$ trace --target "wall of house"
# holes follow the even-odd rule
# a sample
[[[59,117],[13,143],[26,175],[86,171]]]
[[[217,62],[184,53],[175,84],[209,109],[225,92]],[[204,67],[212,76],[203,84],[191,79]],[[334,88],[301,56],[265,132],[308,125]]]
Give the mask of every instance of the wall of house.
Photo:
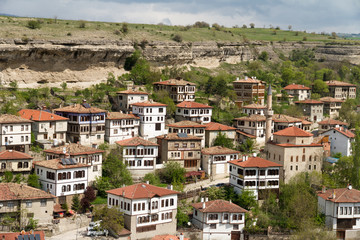
[[[178,121],[188,120],[204,124],[211,122],[212,110],[211,108],[205,108],[201,109],[197,108],[177,108],[175,112],[175,120]]]
[[[33,218],[37,220],[38,220],[38,224],[41,225],[51,224],[51,222],[53,218],[52,214],[53,214],[54,203],[54,199],[50,198],[51,199],[43,199],[43,201],[40,199],[25,200],[21,200],[21,207],[24,211],[23,216],[26,219],[28,219],[28,213],[32,213],[34,214]],[[31,201],[31,207],[27,207],[30,206],[26,203]]]
[[[212,131],[206,130],[205,133],[205,145],[208,147],[212,147],[216,138],[220,132],[223,134],[225,134],[227,138],[232,139],[234,143],[235,141],[236,132],[235,130],[227,131]]]
[[[342,155],[343,156],[349,156],[352,154],[352,150],[351,145],[350,138],[347,137],[335,130],[331,130],[324,133],[325,135],[329,135],[329,141],[331,142],[331,146],[330,148],[331,154],[335,154],[340,152]],[[351,139],[352,141],[354,140],[352,139]]]
[[[106,120],[105,129],[105,140],[111,144],[115,144],[116,141],[119,141],[139,136],[139,129],[140,121],[137,119],[126,119],[120,120],[122,119],[116,120],[112,120],[108,119]],[[133,120],[133,124],[126,124],[126,120]],[[114,125],[114,121],[119,121],[122,123],[119,125]],[[114,132],[117,131],[117,133]]]

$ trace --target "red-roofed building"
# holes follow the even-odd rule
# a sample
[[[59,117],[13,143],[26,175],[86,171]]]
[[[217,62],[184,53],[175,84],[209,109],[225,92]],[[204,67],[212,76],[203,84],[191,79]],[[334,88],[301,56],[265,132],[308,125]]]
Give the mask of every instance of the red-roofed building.
[[[129,170],[132,174],[132,177],[137,180],[145,176],[147,173],[154,172],[156,168],[156,160],[158,156],[158,144],[149,141],[138,137],[132,137],[134,138],[127,139],[120,141],[116,142],[122,151],[123,160]]]
[[[113,144],[117,141],[118,141],[134,137],[139,135],[140,118],[139,117],[134,115],[135,114],[126,114],[119,112],[109,112],[107,115],[106,119],[105,128],[105,139],[109,144]]]
[[[206,125],[204,125],[194,122],[186,120],[185,120],[183,121],[182,121],[170,124],[167,125],[169,134],[170,133],[185,133],[187,134],[196,136],[201,138],[201,146],[202,148],[205,147],[205,131]]]
[[[324,103],[324,114],[326,114],[330,116],[330,118],[335,118],[339,116],[339,112],[344,101],[344,100],[334,98],[330,97],[324,97],[319,99]]]
[[[234,120],[234,126],[240,131],[237,135],[237,142],[242,143],[249,137],[245,136],[247,135],[241,134],[242,132],[250,135],[255,137],[255,139],[256,143],[260,146],[264,146],[265,142],[266,117],[263,115],[259,115],[253,114],[253,115],[236,118]],[[273,129],[273,121],[272,124],[271,128]]]
[[[258,103],[254,103],[252,104],[246,105],[242,107],[242,112],[248,115],[249,116],[253,114],[264,115],[265,115],[265,110],[266,112],[267,107],[266,105],[256,104]]]
[[[205,145],[208,147],[212,147],[216,138],[219,134],[219,133],[224,134],[225,134],[225,136],[235,142],[236,134],[236,128],[222,124],[214,122],[211,122],[204,124],[206,126],[205,131]]]
[[[344,128],[348,127],[348,123],[347,123],[337,120],[329,118],[325,118],[323,121],[319,122],[318,121],[319,127],[319,132],[323,132],[329,130],[333,128]]]
[[[189,82],[182,79],[171,79],[167,80],[153,83],[154,87],[154,91],[164,91],[168,92],[170,96],[173,100],[176,104],[177,103],[184,101],[195,101],[196,84],[194,83]]]
[[[157,235],[150,240],[192,240],[189,238],[184,237],[183,233],[182,232],[179,236],[169,235],[170,234],[161,235]]]
[[[126,90],[124,91],[119,91],[116,93],[117,95],[116,99],[115,97],[116,106],[116,110],[118,111],[122,111],[125,113],[127,113],[132,110],[132,104],[141,102],[145,102],[148,101],[148,93],[140,91]]]
[[[285,87],[284,88],[288,95],[291,95],[298,100],[305,100],[310,98],[311,93],[310,88],[303,85],[301,85],[293,83]]]
[[[355,134],[346,128],[342,127],[337,127],[339,128],[334,128],[326,131],[321,134],[324,135],[328,135],[331,146],[331,151],[330,149],[331,154],[341,153],[343,157],[344,156],[351,156],[352,154],[352,144],[355,140]]]
[[[212,109],[213,107],[203,104],[195,102],[184,101],[176,105],[175,119],[176,121],[180,121],[187,120],[196,122],[202,124],[209,123],[211,120],[212,113]]]
[[[321,121],[323,118],[323,113],[324,103],[321,101],[310,99],[306,99],[308,100],[297,101],[294,103],[302,109],[305,116],[307,116],[308,120],[309,120],[315,123]]]
[[[107,191],[108,196],[107,197],[109,207],[118,207],[124,214],[124,224],[125,228],[131,231],[131,239],[145,239],[151,236],[166,234],[176,234],[177,196],[178,192],[172,190],[172,186],[168,189],[163,188],[143,183],[140,183]]]
[[[355,99],[356,97],[356,85],[345,82],[343,82],[335,80],[331,80],[326,82],[329,88],[329,96],[338,99],[343,99],[341,100],[351,99]]]
[[[238,78],[233,83],[234,90],[237,96],[236,102],[235,102],[238,107],[241,107],[248,104],[254,103],[258,103],[262,105],[264,104],[265,88],[265,82],[259,80],[255,78],[250,78],[246,76],[243,80]],[[256,101],[253,100],[256,99]]]
[[[244,189],[252,191],[257,199],[263,199],[264,195],[266,191],[272,191],[278,194],[279,188],[279,179],[280,169],[282,165],[259,157],[255,157],[241,156],[243,158],[229,161],[230,169],[230,185],[234,187],[234,189],[237,193],[241,193]]]
[[[36,141],[49,141],[50,143],[54,143],[54,145],[65,143],[66,141],[67,124],[69,119],[49,112],[50,111],[42,110],[27,109],[23,109],[18,112],[21,117],[32,121],[32,131],[34,134]]]
[[[0,233],[0,239],[3,240],[13,240],[28,239],[41,240],[45,240],[45,232],[43,231],[35,231],[33,232],[19,232],[3,233],[5,232]]]
[[[231,202],[223,200],[217,200],[209,201],[205,200],[198,203],[192,204],[193,208],[193,215],[192,222],[194,226],[202,230],[202,239],[209,239],[213,240],[222,239],[226,240],[237,239],[243,239],[239,237],[242,233],[245,226],[245,214],[247,210]]]
[[[337,231],[337,235],[343,236],[342,240],[343,239],[359,239],[360,233],[360,191],[356,189],[353,189],[350,184],[347,188],[327,189],[324,187],[322,191],[317,192],[318,200],[318,208],[319,212],[325,215],[325,224],[330,230]]]
[[[273,140],[267,144],[267,159],[273,162],[283,165],[283,170],[280,174],[281,179],[287,182],[299,172],[321,171],[324,154],[324,148],[322,144],[313,142],[313,134],[312,134],[297,127],[289,127],[273,134]]]
[[[30,173],[30,172],[32,168],[32,160],[33,158],[29,155],[25,153],[14,150],[7,150],[0,152],[0,172],[2,175],[5,171],[9,171],[15,173],[22,173],[22,174],[26,173]]]

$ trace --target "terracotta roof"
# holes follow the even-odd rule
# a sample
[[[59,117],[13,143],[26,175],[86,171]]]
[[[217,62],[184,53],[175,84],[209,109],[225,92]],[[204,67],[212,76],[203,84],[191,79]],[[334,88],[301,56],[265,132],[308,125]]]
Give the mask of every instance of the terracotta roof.
[[[70,156],[75,155],[86,155],[98,153],[103,153],[104,151],[102,150],[90,147],[75,143],[70,143],[69,145],[61,146],[45,150],[42,152],[48,153],[52,153],[56,154],[63,155],[63,149],[66,148],[67,152],[70,153]]]
[[[310,88],[303,85],[297,84],[293,84],[295,83],[288,85],[282,89],[286,90],[310,90]]]
[[[104,113],[107,111],[99,108],[93,107],[86,108],[83,104],[75,104],[73,105],[60,108],[53,110],[56,112],[62,112],[79,113]]]
[[[343,122],[338,120],[327,118],[322,121],[318,122],[318,124],[323,125],[343,125],[348,126],[348,123]]]
[[[47,168],[57,170],[65,169],[78,168],[84,167],[88,167],[90,166],[80,163],[79,163],[72,165],[64,165],[62,164],[60,159],[50,159],[52,160],[36,161],[32,164],[38,166]]]
[[[302,137],[310,137],[314,135],[301,129],[297,127],[294,126],[281,130],[274,133],[273,134],[273,135],[280,136],[285,136]]]
[[[144,139],[140,137],[134,137],[132,138],[119,141],[118,141],[115,143],[121,146],[140,146],[138,145],[145,146],[158,146],[158,144],[152,142]]]
[[[3,233],[0,233],[0,239],[3,240],[18,240],[18,236],[21,235],[24,237],[25,236],[28,238],[26,239],[30,239],[30,235],[31,236],[39,235],[40,236],[40,240],[45,240],[45,235],[44,231],[34,231],[33,233],[27,232],[26,232],[23,234],[20,232]]]
[[[133,114],[126,114],[118,112],[109,112],[107,115],[106,119],[114,120],[123,119],[141,119]]]
[[[1,114],[0,117],[0,122],[1,124],[8,123],[31,123],[32,121],[25,119],[19,116],[8,114]]]
[[[329,137],[328,135],[324,136],[321,135],[313,138],[313,143],[317,143],[320,144],[325,143],[329,143]]]
[[[124,227],[123,226],[122,230],[119,230],[121,231],[116,233],[120,236],[126,236],[131,234],[131,231],[130,231]]]
[[[168,235],[157,235],[150,240],[177,240],[181,239],[177,236],[166,234]],[[189,238],[185,238],[184,236],[183,240],[190,240]]]
[[[263,81],[253,78],[248,77],[245,79],[238,79],[232,83],[263,83]]]
[[[144,107],[164,107],[168,106],[166,104],[150,101],[146,101],[144,102],[140,102],[132,104],[133,106]]]
[[[1,152],[0,153],[0,160],[5,160],[22,159],[30,159],[34,158],[25,153],[14,150],[5,150]]]
[[[310,125],[313,123],[309,121],[308,121],[305,119],[300,119],[302,120],[302,124],[305,125]]]
[[[172,190],[155,186],[149,184],[143,183],[140,183],[128,186],[127,186],[120,188],[109,190],[106,192],[108,193],[119,196],[123,196],[124,198],[131,199],[140,199],[147,198],[160,197],[169,195],[178,194],[179,192]]]
[[[176,107],[181,108],[214,108],[208,105],[203,104],[195,102],[184,101],[176,105]]]
[[[183,120],[185,121],[182,121],[166,125],[169,127],[186,128],[206,128],[206,126],[198,123],[196,122],[191,121],[187,120]]]
[[[355,134],[349,130],[347,129],[345,129],[341,127],[339,128],[334,128],[327,131],[326,132],[330,131],[335,130],[340,133],[344,135],[349,138],[355,138]]]
[[[282,97],[282,94],[280,93],[275,95],[277,97]],[[293,98],[295,96],[293,96],[289,94],[289,95],[286,96],[289,98]]]
[[[241,118],[236,118],[233,120],[239,120],[254,121],[266,121],[266,117],[263,115],[253,114],[249,116],[239,117]]]
[[[267,107],[266,105],[256,104],[258,103],[254,103],[252,104],[246,105],[241,108],[250,109],[266,109]]]
[[[239,151],[238,151],[224,147],[220,146],[213,146],[215,147],[205,148],[201,150],[202,154],[209,155],[228,154],[237,154],[241,152]]]
[[[182,79],[178,80],[179,79],[170,79],[168,80],[157,82],[152,83],[155,85],[171,85],[175,86],[176,84],[176,86],[189,85],[195,86],[197,84],[190,82],[186,81]]]
[[[347,86],[356,87],[356,85],[350,83],[334,80],[329,80],[331,81],[326,81],[326,84],[329,86]]]
[[[248,160],[244,161],[241,159],[234,160],[227,162],[245,168],[247,167],[258,168],[277,167],[281,167],[283,165],[278,164],[268,160],[258,157],[248,157]]]
[[[19,114],[22,118],[34,121],[66,121],[70,119],[54,114],[47,111],[39,110],[27,109],[23,109],[18,112]]]
[[[344,102],[344,100],[338,99],[331,97],[324,97],[320,98],[320,101],[325,102]]]
[[[67,210],[65,209],[63,209],[60,204],[55,204],[53,210],[55,213],[64,212]]]
[[[236,130],[236,128],[222,124],[214,122],[210,122],[206,124],[204,124],[206,127],[206,129],[204,130],[209,131],[227,131]]]
[[[249,138],[255,139],[257,137],[254,135],[252,135],[242,131],[238,130],[236,130],[236,132]]]
[[[297,118],[286,115],[280,114],[274,114],[272,118],[273,121],[276,122],[292,123],[297,122],[302,122],[302,119]]]
[[[305,99],[307,100],[297,101],[294,103],[305,104],[323,104],[323,102],[317,100],[311,99]]]
[[[117,94],[121,94],[134,95],[150,95],[146,92],[136,91],[129,90],[125,90],[123,91],[118,91]]]
[[[209,201],[205,202],[205,208],[203,208],[203,202],[200,202],[192,204],[192,206],[196,209],[201,212],[212,213],[221,213],[225,212],[228,213],[244,213],[248,212],[248,211],[241,207],[235,204],[225,200],[212,200],[214,201]]]
[[[295,144],[285,143],[281,144],[283,143],[268,142],[268,144],[270,144],[283,147],[322,147],[322,144],[313,143],[309,144]]]
[[[23,200],[34,199],[44,199],[55,198],[55,196],[40,189],[34,188],[23,184],[11,183],[0,183],[0,201],[19,200],[19,199]]]
[[[324,194],[322,191],[317,192],[317,195],[322,198],[329,201],[333,202],[346,203],[360,203],[360,191],[356,189],[340,188],[336,189],[331,189],[325,190]],[[335,196],[335,198],[333,198],[333,193]]]
[[[203,140],[201,139],[203,138],[199,137],[192,135],[187,135],[189,134],[185,135],[188,137],[181,137],[180,138],[179,133],[170,133],[163,135],[156,137],[156,138],[160,139],[173,140]]]

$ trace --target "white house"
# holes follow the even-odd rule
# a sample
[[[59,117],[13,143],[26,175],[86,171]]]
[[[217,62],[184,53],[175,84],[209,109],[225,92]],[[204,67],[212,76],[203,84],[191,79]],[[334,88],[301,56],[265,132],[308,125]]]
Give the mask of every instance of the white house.
[[[327,135],[329,136],[329,140],[331,143],[331,148],[330,150],[331,154],[341,153],[343,157],[344,156],[348,156],[352,155],[352,143],[354,142],[355,138],[355,134],[349,130],[345,128],[334,128],[329,130],[322,133],[322,135]]]
[[[88,165],[89,166],[88,171],[88,181],[91,182],[95,181],[97,177],[102,177],[102,165],[103,159],[102,161],[104,151],[102,150],[90,147],[75,143],[71,143],[68,145],[62,146],[45,150],[43,151],[47,160],[56,159],[66,158],[68,157],[73,158],[76,162]]]
[[[31,125],[32,121],[14,115],[8,114],[0,114],[0,130],[1,128],[0,137],[0,151],[11,149],[15,150],[28,153],[31,142]]]
[[[325,214],[325,223],[328,228],[334,231],[337,231],[337,235],[342,239],[360,239],[360,191],[352,188],[350,184],[348,188],[332,189],[325,190],[325,188],[317,193],[318,199],[318,206],[319,212]]]
[[[182,79],[169,79],[169,80],[157,82],[153,83],[154,87],[154,91],[164,91],[168,92],[171,99],[176,103],[184,101],[195,101],[196,84],[194,83],[189,82]]]
[[[175,120],[178,121],[188,120],[203,124],[211,122],[212,110],[213,107],[203,104],[195,102],[185,101],[182,102],[176,105]]]
[[[257,103],[253,103],[253,104],[246,105],[242,107],[242,112],[248,115],[256,114],[259,115],[265,115],[265,110],[266,112],[267,107],[266,105],[262,105]]]
[[[295,84],[294,83],[284,87],[284,89],[288,95],[292,95],[293,96],[298,100],[305,100],[310,98],[311,93],[310,88],[303,85]]]
[[[205,131],[206,125],[204,125],[191,121],[185,120],[183,121],[182,121],[170,124],[167,125],[169,134],[170,133],[185,133],[189,135],[192,135],[203,138],[202,139],[201,144],[201,147],[205,147]]]
[[[279,178],[280,168],[282,165],[269,161],[259,157],[253,157],[243,156],[242,159],[233,160],[229,162],[230,166],[229,173],[230,171],[230,185],[234,187],[235,192],[240,193],[244,190],[249,190],[253,192],[256,199],[262,199],[264,192],[269,191],[278,193],[279,189]]]
[[[108,196],[107,197],[108,207],[118,207],[124,214],[124,227],[131,231],[130,239],[147,239],[152,236],[164,234],[175,234],[177,222],[176,218],[177,210],[177,196],[178,192],[171,189],[167,189],[143,183],[140,183],[107,191]]]
[[[256,143],[260,145],[264,145],[265,143],[265,137],[266,121],[266,117],[262,115],[258,115],[254,114],[253,115],[236,118],[234,120],[235,127],[238,129],[238,133],[242,132],[249,135],[256,140]]]
[[[58,202],[61,204],[65,203],[66,201],[71,202],[72,196],[75,194],[82,194],[85,190],[88,185],[88,170],[89,166],[81,163],[77,163],[72,159],[51,159],[53,160],[39,161],[34,162],[35,173],[39,176],[39,180],[41,184],[43,190],[47,191],[52,194],[58,197]]]
[[[158,155],[158,144],[149,141],[138,137],[132,137],[134,138],[127,139],[120,141],[116,142],[122,151],[123,160],[132,174],[132,178],[139,178],[144,177],[147,173],[155,171],[156,167],[156,159]]]
[[[227,148],[220,146],[213,146],[215,147],[206,148],[201,150],[202,155],[202,159],[201,163],[202,169],[203,170],[213,179],[217,179],[224,178],[229,175],[229,166],[228,161],[234,160],[238,158],[240,151],[238,151]]]
[[[211,122],[204,124],[206,126],[205,131],[205,145],[208,147],[212,147],[214,144],[214,142],[217,137],[220,133],[225,135],[228,138],[235,142],[236,134],[236,128],[222,124],[214,122]]]
[[[120,112],[109,112],[107,115],[105,125],[105,140],[111,144],[115,144],[116,141],[118,141],[134,137],[139,135],[140,118],[136,116],[133,114],[124,114]]]
[[[117,92],[117,94],[116,101],[117,105],[116,109],[124,112],[128,112],[132,110],[132,104],[140,102],[144,102],[148,101],[148,93],[139,91],[127,90],[123,91],[121,91]]]
[[[19,173],[26,174],[30,173],[30,172],[32,168],[32,161],[33,157],[32,157],[28,154],[14,150],[5,150],[0,152],[0,174],[2,175],[4,172],[9,171],[15,173]]]
[[[40,141],[47,140],[54,145],[65,143],[66,141],[67,123],[69,119],[52,113],[46,110],[23,109],[18,112],[21,117],[32,121],[32,131],[35,137],[35,140]]]
[[[167,105],[165,104],[154,102],[152,100],[147,102],[135,103],[132,106],[133,113],[140,118],[140,135],[147,139],[162,135],[167,133],[167,130],[165,129],[166,107]]]
[[[228,201],[222,200],[205,201],[207,200],[201,202],[192,204],[193,208],[193,215],[192,222],[194,226],[202,230],[202,239],[215,240],[224,240],[239,239],[242,233],[245,226],[245,213],[248,211],[235,204]]]

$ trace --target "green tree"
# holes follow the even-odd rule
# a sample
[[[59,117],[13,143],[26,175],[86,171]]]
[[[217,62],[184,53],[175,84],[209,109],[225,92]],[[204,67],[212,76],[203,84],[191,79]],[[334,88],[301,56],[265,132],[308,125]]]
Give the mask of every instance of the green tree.
[[[298,117],[298,118],[303,116],[303,111],[300,106],[294,105],[290,105],[289,108],[288,108],[283,112],[287,115],[294,117]]]
[[[9,171],[5,171],[4,176],[4,182],[12,182],[13,178],[13,173]]]
[[[356,127],[355,136],[355,142],[353,145],[353,154],[354,158],[353,160],[354,164],[352,176],[352,183],[355,188],[358,189],[360,188],[360,130],[359,126]]]
[[[152,95],[152,99],[153,97],[154,101],[162,103],[167,105],[166,110],[168,116],[173,116],[175,112],[176,108],[176,106],[173,100],[170,96],[170,94],[168,91],[162,90],[160,91],[158,91],[153,94]]]
[[[235,203],[240,206],[246,209],[249,209],[257,207],[257,202],[254,194],[253,191],[245,190],[243,190],[239,195],[237,199],[234,203]]]
[[[62,82],[64,83],[61,83],[61,87],[63,90],[64,91],[65,91],[67,87],[67,83],[66,82]]]
[[[160,171],[161,175],[160,175],[164,182],[169,183],[167,184],[174,183],[184,183],[185,181],[185,175],[186,171],[178,162],[174,162],[170,161],[169,162],[164,164],[164,168]]]
[[[154,173],[148,173],[144,176],[143,180],[145,181],[149,181],[149,184],[154,185],[159,185],[160,183],[160,176],[159,178],[158,174]]]
[[[205,193],[206,196],[210,201],[218,199],[226,199],[226,193],[225,188],[211,187],[207,189]]]
[[[37,188],[39,188],[40,190],[41,186],[39,180],[39,176],[34,173],[33,173],[29,175],[27,179],[27,184],[32,187]]]
[[[28,231],[36,229],[38,226],[38,220],[35,219],[31,217],[28,219],[28,223],[25,227],[25,231]]]
[[[179,42],[179,43],[183,41],[183,39],[181,35],[177,34],[175,34],[172,38],[173,41]]]
[[[93,212],[94,216],[94,221],[97,221],[102,220],[100,224],[100,226],[104,229],[111,230],[117,233],[118,233],[123,229],[124,225],[124,219],[123,214],[120,210],[119,208],[115,207],[108,208],[107,206],[96,206]]]
[[[213,145],[216,146],[220,146],[232,149],[233,147],[234,149],[234,145],[232,140],[225,135],[227,134],[219,132],[217,136],[214,141]]]
[[[125,60],[124,67],[125,70],[130,71],[135,65],[140,58],[141,56],[141,51],[139,50],[135,50],[131,56],[126,58]]]
[[[79,211],[81,206],[80,203],[80,199],[78,194],[77,194],[73,196],[72,201],[71,209],[75,211],[76,212],[78,212]]]
[[[258,59],[264,61],[265,63],[268,59],[268,52],[265,51],[261,52],[261,53],[258,58]]]
[[[41,25],[39,21],[35,20],[30,20],[28,21],[26,26],[31,29],[40,29],[41,27]]]
[[[248,138],[247,138],[244,143],[240,144],[239,146],[239,150],[246,153],[252,153],[254,149],[255,145],[255,143],[252,139]]]
[[[127,33],[129,32],[129,28],[127,23],[123,23],[121,29],[122,33],[126,34]]]
[[[22,176],[19,172],[18,174],[16,174],[13,180],[14,183],[16,183],[20,184],[22,180]]]

